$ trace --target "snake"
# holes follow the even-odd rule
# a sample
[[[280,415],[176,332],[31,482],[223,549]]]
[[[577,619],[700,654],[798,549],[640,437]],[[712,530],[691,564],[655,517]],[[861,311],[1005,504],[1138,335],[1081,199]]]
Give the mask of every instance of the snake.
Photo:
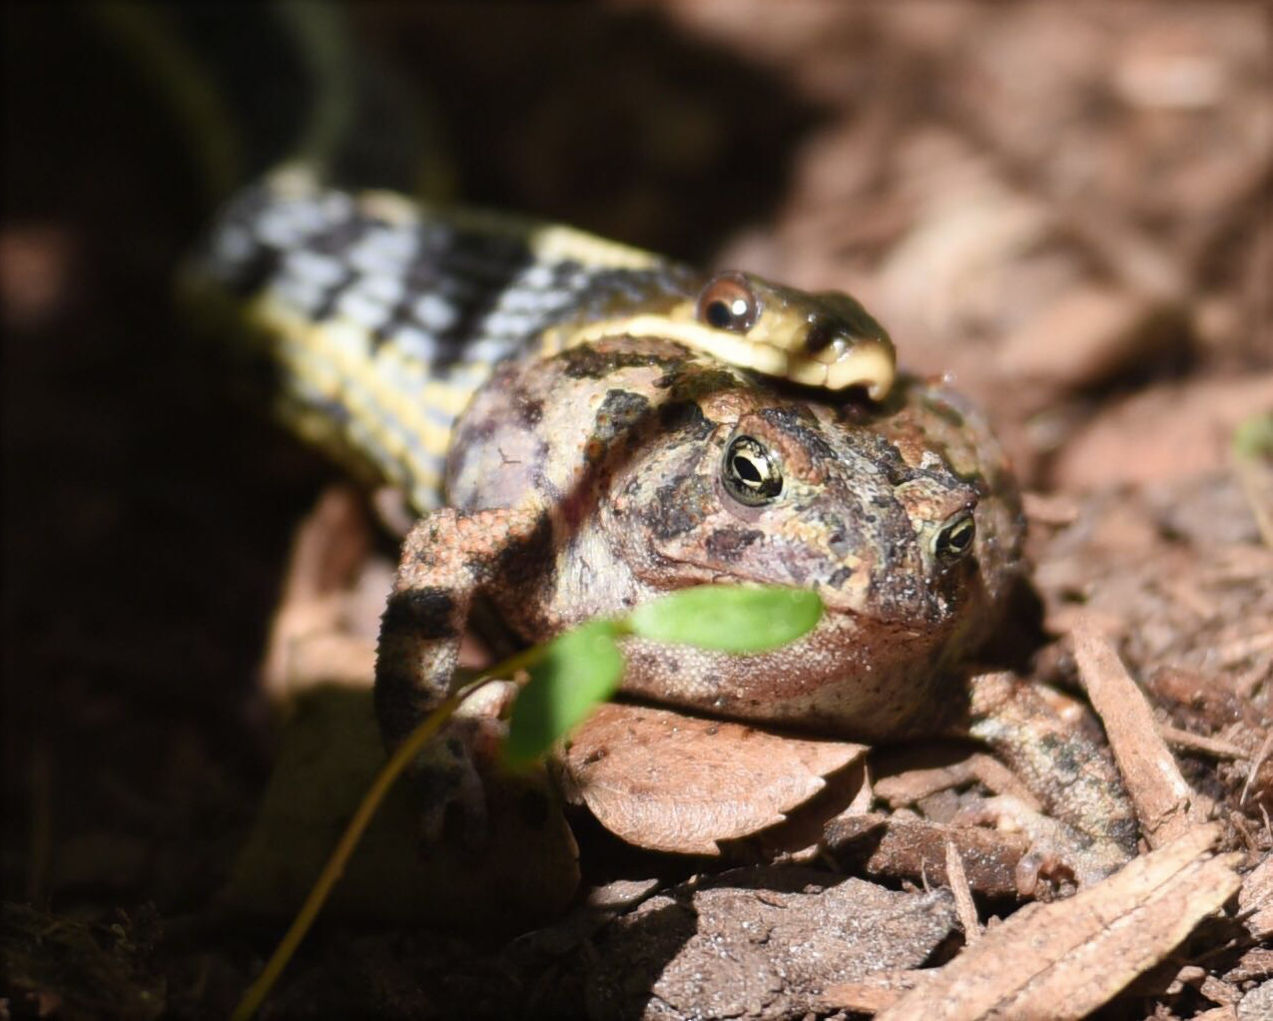
[[[420,199],[386,188],[351,189],[331,180],[370,148],[382,164],[404,159],[365,139],[366,107],[385,108],[383,83],[351,49],[341,12],[327,6],[284,3],[263,10],[316,87],[294,138],[274,143],[270,166],[223,201],[201,243],[179,271],[179,294],[198,329],[240,339],[242,355],[271,377],[271,410],[286,427],[373,479],[401,488],[415,512],[424,513],[443,503],[445,466],[453,422],[500,362],[513,356],[550,355],[605,336],[658,337],[790,385],[856,393],[875,403],[887,397],[896,376],[895,348],[887,332],[855,298],[840,292],[808,292],[738,269],[708,272],[656,253],[534,218]],[[166,84],[180,119],[203,126],[191,143],[202,152],[212,192],[226,190],[234,134],[199,49],[201,26],[178,23],[200,15],[109,5],[103,18],[112,32]]]

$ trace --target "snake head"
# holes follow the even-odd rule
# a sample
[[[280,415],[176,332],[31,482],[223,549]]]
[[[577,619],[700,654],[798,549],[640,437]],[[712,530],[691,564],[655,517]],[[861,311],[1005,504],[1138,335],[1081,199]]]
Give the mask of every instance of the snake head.
[[[834,391],[862,385],[871,399],[878,402],[888,395],[896,376],[895,349],[887,332],[856,299],[839,292],[811,293],[771,283],[752,274],[728,270],[709,278],[696,299],[695,314],[699,324],[717,333],[737,337],[746,343],[716,341],[726,349],[710,352],[727,361],[801,384]]]

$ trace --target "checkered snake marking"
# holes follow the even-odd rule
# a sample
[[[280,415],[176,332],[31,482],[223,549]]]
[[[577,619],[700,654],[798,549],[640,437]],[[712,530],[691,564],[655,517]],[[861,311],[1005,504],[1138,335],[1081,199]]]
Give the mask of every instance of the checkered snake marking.
[[[894,349],[887,334],[856,301],[843,294],[809,294],[736,272],[709,275],[660,256],[562,227],[482,211],[434,209],[386,192],[353,194],[324,188],[306,171],[292,167],[276,172],[230,201],[184,276],[184,289],[198,317],[233,316],[277,377],[276,412],[290,428],[347,461],[360,462],[380,478],[403,488],[417,512],[440,506],[443,469],[453,421],[498,362],[531,349],[545,356],[608,335],[665,338],[757,372],[824,389],[862,386],[873,400],[883,399],[894,381]]]

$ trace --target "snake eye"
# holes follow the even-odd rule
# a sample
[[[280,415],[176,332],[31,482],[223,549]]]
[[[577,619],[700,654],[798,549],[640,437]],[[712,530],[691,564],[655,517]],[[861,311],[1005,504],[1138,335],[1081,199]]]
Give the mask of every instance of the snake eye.
[[[963,558],[972,550],[976,533],[975,520],[970,511],[961,511],[947,519],[933,539],[932,549],[936,559],[945,564],[951,564]]]
[[[771,501],[781,493],[783,483],[781,471],[777,460],[763,444],[749,436],[739,436],[730,441],[725,453],[722,475],[725,486],[731,496],[747,506],[759,506]]]
[[[724,273],[715,277],[706,284],[699,295],[696,312],[698,319],[705,324],[714,328],[744,333],[755,323],[760,311],[760,302],[741,273]]]

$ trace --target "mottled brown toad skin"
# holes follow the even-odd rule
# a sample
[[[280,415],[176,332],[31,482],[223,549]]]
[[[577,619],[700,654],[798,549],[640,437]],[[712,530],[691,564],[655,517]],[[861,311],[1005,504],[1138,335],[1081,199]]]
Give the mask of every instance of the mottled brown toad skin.
[[[910,379],[878,413],[777,392],[734,370],[699,359],[672,345],[618,338],[548,360],[507,364],[479,394],[460,421],[448,465],[448,502],[461,514],[506,509],[509,530],[537,533],[476,565],[480,589],[523,640],[540,641],[592,616],[613,614],[675,588],[710,582],[759,582],[819,588],[828,610],[823,623],[806,639],[770,654],[744,657],[633,641],[624,689],[632,694],[713,714],[828,731],[872,741],[930,728],[952,698],[947,667],[981,639],[998,618],[1003,595],[1020,566],[1021,513],[1001,453],[979,418],[944,390]],[[779,456],[784,490],[769,506],[747,507],[725,492],[720,475],[726,445],[738,433],[754,437]],[[973,509],[979,535],[973,555],[951,566],[937,562],[929,548],[935,528],[963,509]],[[424,680],[434,693],[446,690],[451,678],[435,673]]]
[[[1002,619],[1006,595],[1023,569],[1020,554],[1023,525],[1017,491],[998,445],[980,415],[946,387],[904,378],[883,407],[826,399],[813,391],[780,389],[665,342],[614,337],[546,359],[506,362],[476,396],[457,424],[447,469],[448,507],[422,520],[409,536],[381,634],[376,693],[381,728],[390,744],[400,741],[450,689],[460,633],[479,594],[525,642],[541,641],[593,616],[614,614],[672,589],[710,582],[756,582],[818,588],[827,609],[822,621],[804,640],[770,653],[747,657],[631,640],[624,690],[634,696],[709,714],[812,730],[875,742],[970,725],[970,699],[961,665]],[[781,463],[783,491],[766,506],[745,506],[728,493],[721,479],[725,447],[740,433],[764,443]],[[970,555],[954,563],[939,563],[930,546],[936,528],[964,509],[976,517],[976,541]],[[1097,796],[1085,792],[1080,829],[1101,829],[1091,804],[1129,816],[1107,788],[1118,782],[1098,767]],[[1037,753],[1028,726],[994,730],[998,746]],[[1065,800],[1066,792],[1052,791],[1044,801]]]

